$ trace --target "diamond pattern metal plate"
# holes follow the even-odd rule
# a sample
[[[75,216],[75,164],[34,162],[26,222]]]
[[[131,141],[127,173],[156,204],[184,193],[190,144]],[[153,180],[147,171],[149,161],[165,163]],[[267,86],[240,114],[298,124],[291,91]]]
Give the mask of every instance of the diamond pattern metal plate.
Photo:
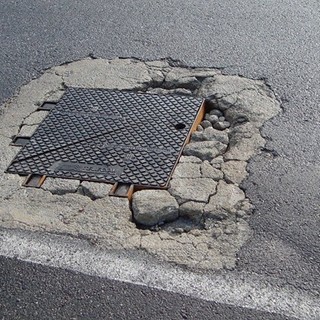
[[[56,177],[105,182],[118,182],[151,187],[166,187],[202,103],[200,98],[175,95],[165,95],[147,94],[113,90],[100,89],[68,88],[61,99],[40,125],[29,141],[19,152],[8,168],[6,172],[22,174],[35,174]]]

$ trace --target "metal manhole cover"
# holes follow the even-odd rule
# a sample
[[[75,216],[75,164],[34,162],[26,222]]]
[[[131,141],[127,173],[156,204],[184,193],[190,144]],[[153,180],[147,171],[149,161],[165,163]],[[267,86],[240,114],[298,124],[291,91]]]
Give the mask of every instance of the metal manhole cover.
[[[68,88],[65,94],[41,124],[31,138],[17,155],[8,168],[6,172],[22,174],[33,174],[56,177],[113,183],[117,182],[131,184],[139,186],[158,187],[162,188],[168,185],[171,174],[180,155],[193,126],[195,120],[201,109],[202,99],[188,96],[144,94],[114,90],[74,88]]]

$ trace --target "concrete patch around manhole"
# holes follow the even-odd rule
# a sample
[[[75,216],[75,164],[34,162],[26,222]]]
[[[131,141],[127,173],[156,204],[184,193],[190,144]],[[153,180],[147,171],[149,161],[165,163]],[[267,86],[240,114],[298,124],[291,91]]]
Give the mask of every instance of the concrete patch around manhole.
[[[96,245],[108,249],[143,250],[164,260],[194,268],[207,269],[234,268],[236,264],[236,254],[251,234],[248,222],[253,209],[240,184],[248,175],[246,168],[249,159],[263,147],[265,142],[260,133],[261,126],[280,111],[280,105],[273,93],[263,81],[234,76],[223,75],[220,71],[210,68],[189,68],[172,66],[165,60],[144,62],[132,59],[86,59],[49,69],[39,78],[22,87],[17,94],[0,108],[0,225],[9,228],[17,228],[69,234],[86,238]],[[48,178],[40,189],[21,187],[23,177],[4,172],[20,148],[10,145],[13,136],[30,136],[48,112],[36,110],[46,101],[54,102],[60,99],[66,87],[76,87],[129,90],[160,94],[181,94],[207,98],[207,113],[185,148],[174,173],[168,190],[138,191],[134,193],[131,207],[129,200],[107,196],[112,185],[93,182]]]

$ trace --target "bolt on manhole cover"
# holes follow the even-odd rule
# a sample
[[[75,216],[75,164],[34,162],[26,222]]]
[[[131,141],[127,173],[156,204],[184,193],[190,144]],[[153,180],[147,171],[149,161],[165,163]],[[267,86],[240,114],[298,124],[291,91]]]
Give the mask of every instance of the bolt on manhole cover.
[[[40,125],[29,141],[28,140],[9,166],[7,172],[25,175],[36,175],[112,183],[121,183],[144,187],[164,188],[168,186],[171,175],[184,147],[193,131],[203,115],[204,104],[201,98],[173,95],[162,95],[138,93],[114,90],[77,88],[68,88],[63,96]]]

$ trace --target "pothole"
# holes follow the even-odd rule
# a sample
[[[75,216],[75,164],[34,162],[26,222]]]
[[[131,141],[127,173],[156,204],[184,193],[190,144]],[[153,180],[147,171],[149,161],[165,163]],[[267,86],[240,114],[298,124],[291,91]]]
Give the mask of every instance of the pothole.
[[[253,209],[240,184],[248,175],[246,168],[249,159],[263,148],[265,142],[260,133],[261,125],[280,111],[280,106],[273,93],[263,81],[247,79],[242,77],[222,75],[219,71],[209,68],[187,68],[171,65],[165,60],[144,62],[131,59],[86,59],[49,69],[40,77],[21,88],[17,95],[0,108],[3,110],[0,120],[0,217],[2,226],[71,234],[94,239],[95,244],[111,249],[145,250],[161,259],[190,267],[206,269],[235,268],[237,252],[251,234],[248,221]],[[112,185],[93,182],[50,178],[46,180],[41,189],[21,188],[22,177],[3,173],[19,149],[10,145],[12,136],[30,136],[48,111],[35,111],[46,101],[54,102],[61,98],[66,87],[114,89],[163,94],[190,95],[207,99],[207,111],[202,121],[186,146],[172,177],[168,190],[142,190],[134,193],[132,202],[133,218],[128,200],[108,196]],[[186,129],[184,121],[177,121],[174,126],[177,131]]]

